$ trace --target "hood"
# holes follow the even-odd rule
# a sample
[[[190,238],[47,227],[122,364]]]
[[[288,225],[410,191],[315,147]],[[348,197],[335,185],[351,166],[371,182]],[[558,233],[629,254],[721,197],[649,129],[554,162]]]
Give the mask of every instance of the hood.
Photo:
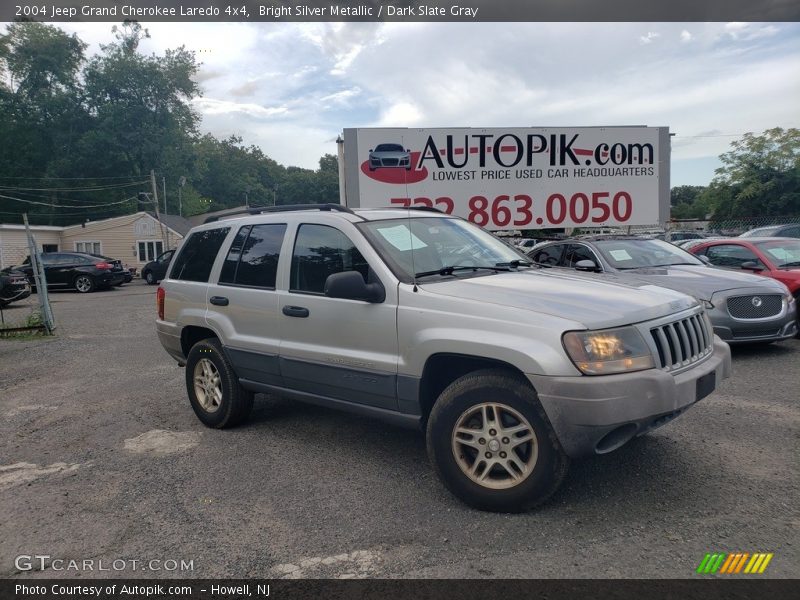
[[[643,282],[672,289],[705,300],[710,300],[714,293],[722,291],[740,288],[761,288],[766,293],[781,293],[785,291],[771,279],[749,273],[733,271],[704,266],[684,265],[676,265],[668,267],[644,268],[618,272],[610,275],[609,280],[626,282],[631,281]]]
[[[641,322],[665,316],[696,306],[696,300],[684,294],[654,286],[646,282],[615,283],[601,281],[594,275],[554,269],[532,269],[522,271],[501,273],[464,279],[451,279],[418,284],[428,292],[469,300],[543,313],[579,322],[590,329],[599,329]]]

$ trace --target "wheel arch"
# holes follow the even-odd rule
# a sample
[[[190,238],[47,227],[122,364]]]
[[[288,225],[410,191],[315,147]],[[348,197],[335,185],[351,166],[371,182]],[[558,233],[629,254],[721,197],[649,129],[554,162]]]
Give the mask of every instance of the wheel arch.
[[[424,365],[419,385],[419,394],[418,398],[423,427],[426,422],[435,403],[442,391],[454,381],[466,374],[485,369],[498,369],[506,371],[527,381],[525,375],[519,368],[508,362],[499,359],[482,356],[466,354],[441,352],[429,356]]]
[[[193,346],[201,340],[211,338],[220,339],[218,335],[214,331],[209,328],[193,325],[188,325],[182,328],[180,340],[181,344],[181,349],[185,357],[188,357],[189,352]]]

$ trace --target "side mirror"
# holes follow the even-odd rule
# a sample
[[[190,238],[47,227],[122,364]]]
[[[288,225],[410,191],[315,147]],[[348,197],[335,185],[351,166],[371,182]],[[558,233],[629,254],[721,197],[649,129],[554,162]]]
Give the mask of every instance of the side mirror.
[[[372,153],[374,152],[374,149],[368,149],[370,150],[367,152]]]
[[[372,303],[379,303],[385,301],[385,291],[381,283],[374,283],[366,284],[361,274],[357,271],[345,271],[330,275],[326,280],[324,286],[324,292],[326,296],[333,298],[360,300]]]
[[[696,255],[696,259],[697,258],[706,265],[710,265],[712,264],[709,258],[705,255]]]
[[[585,259],[579,261],[575,263],[574,267],[577,271],[592,272],[596,272],[600,270],[593,260]]]
[[[754,261],[746,261],[741,264],[740,267],[742,269],[756,271],[761,271],[764,269]]]

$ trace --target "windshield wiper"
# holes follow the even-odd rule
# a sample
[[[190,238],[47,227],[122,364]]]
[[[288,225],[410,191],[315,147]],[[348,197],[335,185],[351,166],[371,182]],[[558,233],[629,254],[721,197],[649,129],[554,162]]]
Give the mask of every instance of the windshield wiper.
[[[507,262],[502,262],[496,263],[495,267],[504,267],[517,268],[523,266],[529,267],[534,264],[530,261],[517,259]]]
[[[416,273],[414,277],[418,278],[433,275],[439,275],[444,276],[451,275],[457,271],[471,270],[475,271],[480,270],[491,270],[495,272],[509,271],[509,268],[501,265],[495,266],[466,266],[454,265],[452,266],[446,266],[440,269]]]
[[[785,268],[790,267],[788,268],[800,266],[800,261],[793,261],[786,263],[782,264],[779,268]]]

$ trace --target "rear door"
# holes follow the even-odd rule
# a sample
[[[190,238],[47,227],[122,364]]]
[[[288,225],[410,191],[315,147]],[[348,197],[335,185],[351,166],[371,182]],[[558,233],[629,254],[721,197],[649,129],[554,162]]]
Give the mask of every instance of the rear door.
[[[240,379],[268,385],[281,385],[278,356],[280,341],[278,310],[279,302],[276,286],[278,262],[287,226],[284,222],[264,224],[245,225],[238,228],[228,249],[216,280],[209,283],[207,320],[212,327],[223,335],[226,353]]]
[[[368,284],[378,280],[378,273],[365,256],[377,264],[380,259],[357,231],[349,233],[328,224],[300,222],[293,240],[287,288],[279,292],[281,332],[280,367],[287,387],[316,395],[393,410],[397,409],[396,387],[398,358],[397,319],[397,285],[381,280],[387,294],[384,302],[378,303],[326,297],[323,292],[325,281],[329,275],[345,271],[358,271]]]

